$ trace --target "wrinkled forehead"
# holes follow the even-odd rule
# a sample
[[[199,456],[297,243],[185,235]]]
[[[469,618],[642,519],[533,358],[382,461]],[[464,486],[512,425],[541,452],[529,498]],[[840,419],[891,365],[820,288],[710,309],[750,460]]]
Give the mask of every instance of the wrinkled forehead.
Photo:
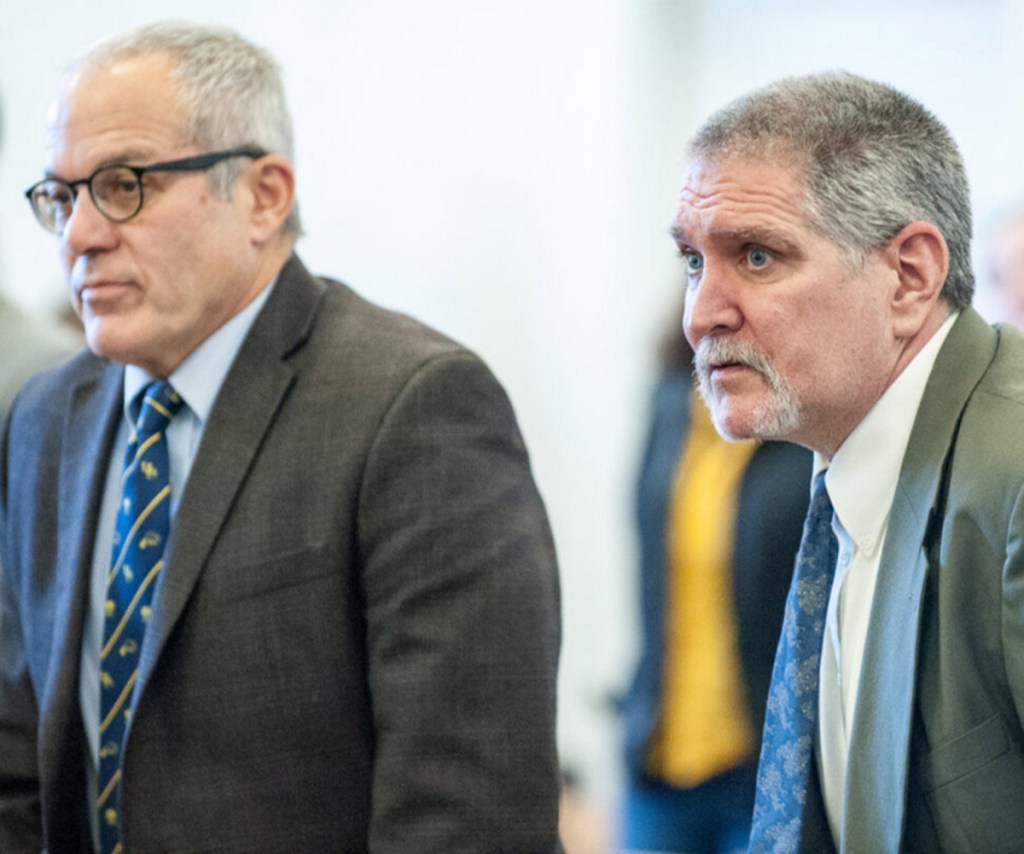
[[[761,160],[744,155],[731,154],[725,157],[697,157],[690,160],[686,167],[678,196],[672,231],[678,241],[695,240],[704,234],[762,229],[783,230],[801,230],[808,227],[805,171],[801,165],[782,159]]]

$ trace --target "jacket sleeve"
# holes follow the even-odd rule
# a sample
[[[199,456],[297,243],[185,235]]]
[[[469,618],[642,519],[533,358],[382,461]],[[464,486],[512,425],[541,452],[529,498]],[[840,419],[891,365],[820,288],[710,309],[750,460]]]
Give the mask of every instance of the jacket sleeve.
[[[17,576],[0,568],[0,852],[38,852],[42,846],[42,836],[36,742],[38,715],[37,703],[29,676],[18,604]],[[7,548],[7,430],[5,426],[0,444],[0,563]]]
[[[372,445],[359,498],[358,545],[366,602],[369,679],[376,735],[370,849],[393,852],[558,851],[557,818],[559,788],[555,735],[555,684],[560,630],[558,580],[552,537],[511,407],[499,384],[477,358],[462,352],[435,357],[417,370],[390,406]]]
[[[1006,661],[1006,671],[1010,684],[1010,690],[1016,712],[1015,730],[1018,734],[1024,732],[1024,490],[1018,496],[1011,514],[1008,536],[1007,558],[1003,570],[1003,592],[1001,621],[1003,648]]]

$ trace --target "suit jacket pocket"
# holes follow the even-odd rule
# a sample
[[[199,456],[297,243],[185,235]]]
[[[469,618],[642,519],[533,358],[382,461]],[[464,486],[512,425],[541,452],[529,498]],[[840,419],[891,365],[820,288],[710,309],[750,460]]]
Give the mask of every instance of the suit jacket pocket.
[[[952,852],[1024,852],[1024,755],[1002,716],[995,715],[957,738],[934,749],[921,759],[921,782],[931,810],[942,850]]]
[[[220,561],[210,565],[204,573],[202,582],[205,594],[222,603],[244,600],[307,583],[338,571],[337,561],[331,561],[326,549],[315,546],[303,546],[287,550],[255,561],[243,562],[234,560]]]

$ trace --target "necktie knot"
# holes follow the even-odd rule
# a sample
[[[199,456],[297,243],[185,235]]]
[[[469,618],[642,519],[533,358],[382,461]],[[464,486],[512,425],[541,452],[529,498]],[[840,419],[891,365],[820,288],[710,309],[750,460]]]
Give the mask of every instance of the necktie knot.
[[[138,416],[135,425],[135,439],[140,440],[164,430],[172,418],[183,406],[183,400],[166,379],[150,383],[145,387],[141,395],[142,399]]]
[[[809,524],[815,528],[814,536],[828,539],[831,535],[831,527],[834,510],[825,482],[826,470],[822,470],[815,478],[808,518]]]

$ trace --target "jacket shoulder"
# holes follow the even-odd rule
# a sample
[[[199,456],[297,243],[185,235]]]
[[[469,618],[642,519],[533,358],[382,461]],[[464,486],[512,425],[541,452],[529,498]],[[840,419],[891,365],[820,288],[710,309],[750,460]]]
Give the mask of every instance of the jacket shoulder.
[[[12,430],[24,424],[26,428],[36,432],[53,427],[59,428],[67,416],[67,397],[71,390],[81,386],[98,384],[111,364],[87,350],[82,350],[65,362],[35,375],[24,385],[13,401],[10,413]]]

